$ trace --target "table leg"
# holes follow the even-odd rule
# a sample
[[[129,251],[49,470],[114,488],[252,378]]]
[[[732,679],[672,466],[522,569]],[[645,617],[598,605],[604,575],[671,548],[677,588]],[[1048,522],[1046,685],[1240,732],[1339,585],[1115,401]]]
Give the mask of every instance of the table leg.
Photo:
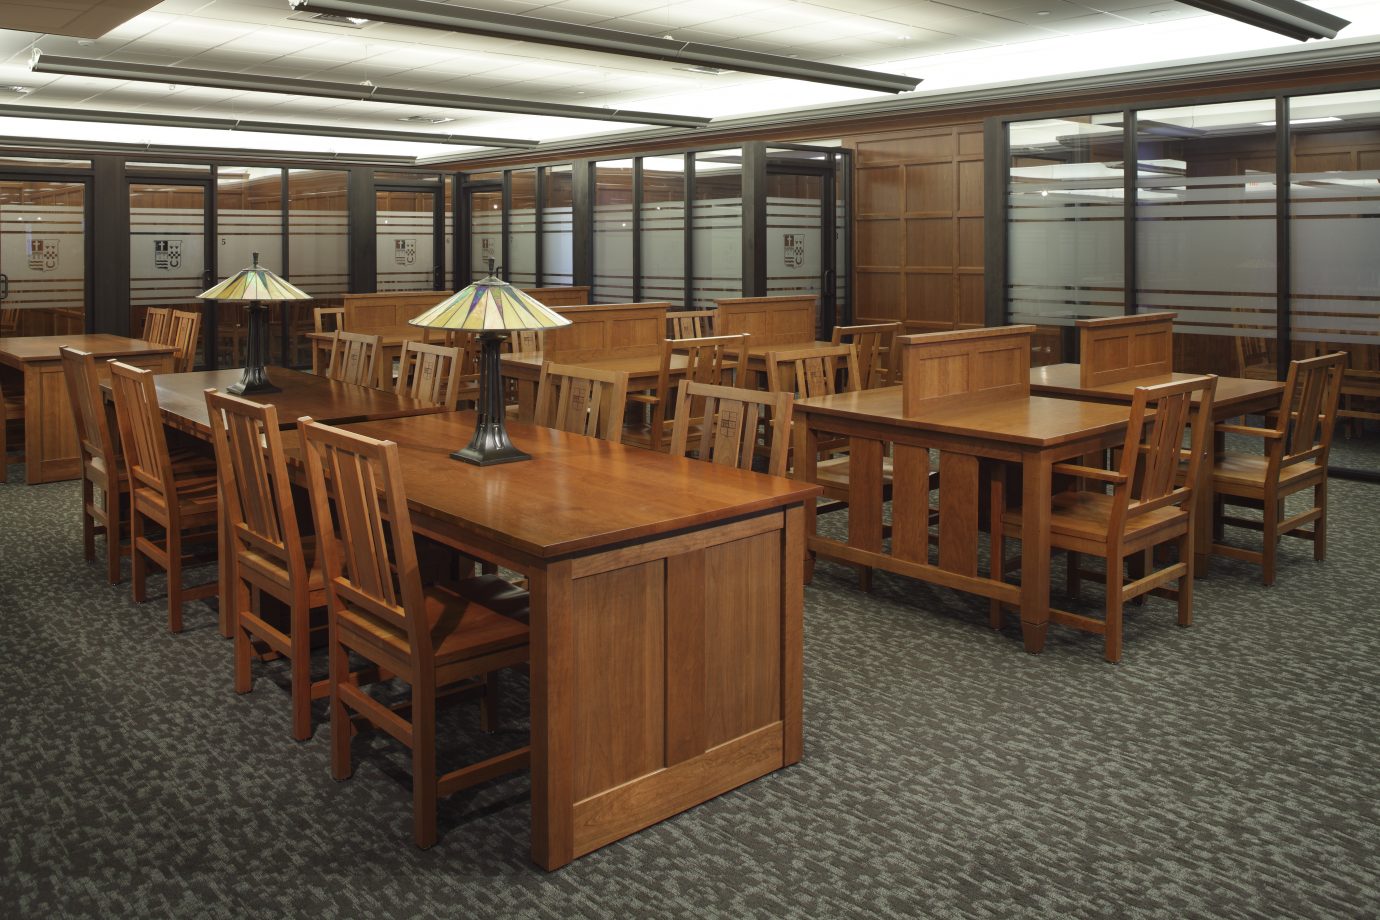
[[[1050,547],[1049,530],[1052,496],[1051,491],[1052,463],[1043,453],[1025,456],[1022,466],[1023,473],[1021,569],[1021,617],[1022,633],[1026,651],[1033,654],[1042,651],[1048,630],[1050,583]]]
[[[1193,548],[1195,559],[1195,577],[1203,577],[1209,572],[1209,560],[1212,551],[1214,532],[1214,497],[1212,469],[1225,450],[1225,434],[1214,430],[1211,454],[1201,465],[1200,480],[1196,487],[1196,494],[1194,499]]]
[[[531,794],[532,802],[531,855],[534,862],[548,870],[558,869],[573,860],[574,838],[574,749],[575,657],[572,600],[573,566],[568,560],[529,574],[531,598],[530,623]]]
[[[817,473],[818,449],[818,432],[804,419],[798,419],[794,425],[793,464],[794,478],[807,482],[815,482]],[[803,574],[803,583],[808,584],[812,581],[815,564],[815,554],[808,549],[808,539],[816,534],[817,522],[817,499],[811,498],[804,503],[804,519],[803,524],[804,538],[802,542],[804,563]]]

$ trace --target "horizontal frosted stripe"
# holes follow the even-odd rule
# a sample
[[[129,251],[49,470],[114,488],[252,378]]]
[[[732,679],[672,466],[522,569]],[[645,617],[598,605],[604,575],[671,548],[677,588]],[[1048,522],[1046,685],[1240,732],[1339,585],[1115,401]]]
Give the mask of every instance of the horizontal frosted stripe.
[[[1145,220],[1160,218],[1205,220],[1210,219],[1255,219],[1274,220],[1276,213],[1275,203],[1271,202],[1262,203],[1194,204],[1173,205],[1137,203],[1136,211],[1136,219]]]
[[[1141,289],[1137,293],[1136,301],[1138,305],[1160,307],[1172,304],[1179,308],[1190,310],[1213,310],[1240,311],[1244,314],[1267,313],[1273,315],[1276,307],[1275,294],[1257,294],[1161,291]]]
[[[1079,204],[1063,203],[1035,207],[1024,207],[1010,209],[1009,223],[1021,223],[1041,221],[1094,220],[1122,220],[1123,209],[1120,204],[1110,206],[1102,203],[1083,203]]]
[[[1308,332],[1296,332],[1292,336],[1294,341],[1307,341],[1324,342],[1330,344],[1353,344],[1373,346],[1377,345],[1377,335],[1358,333],[1339,332],[1331,334]]]
[[[1332,313],[1365,315],[1373,313],[1380,313],[1380,300],[1369,298],[1361,300],[1343,299],[1335,299],[1296,294],[1292,299],[1292,308],[1295,313]]]
[[[1373,200],[1363,201],[1352,200],[1348,201],[1305,202],[1291,201],[1291,216],[1297,219],[1373,219],[1380,216],[1380,196]]]
[[[1149,177],[1145,176],[1138,177],[1136,181],[1137,186],[1150,188],[1161,187],[1178,187],[1199,188],[1213,186],[1239,186],[1264,182],[1273,182],[1276,177],[1274,173],[1258,172],[1252,172],[1242,175],[1200,176],[1196,177],[1178,176]]]

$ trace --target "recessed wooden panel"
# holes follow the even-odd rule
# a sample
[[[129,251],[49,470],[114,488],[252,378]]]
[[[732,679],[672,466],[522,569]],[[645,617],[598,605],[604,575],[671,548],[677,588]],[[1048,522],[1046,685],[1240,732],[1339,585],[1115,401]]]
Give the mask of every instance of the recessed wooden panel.
[[[984,278],[980,272],[976,274],[961,274],[957,275],[959,298],[957,313],[957,320],[960,325],[973,326],[985,325],[985,312],[986,308]]]
[[[857,288],[854,306],[854,315],[880,321],[900,320],[905,318],[902,276],[897,272],[866,271],[859,269],[856,274]]]
[[[959,181],[958,196],[958,210],[962,212],[983,213],[984,204],[983,161],[965,161],[957,164]]]
[[[557,312],[571,321],[572,325],[546,330],[543,351],[546,359],[558,361],[577,361],[592,357],[628,356],[659,353],[664,340],[666,324],[665,315],[669,305],[665,302],[586,305],[558,308]]]
[[[903,413],[914,418],[928,410],[1027,396],[1029,392],[1029,368],[1030,338],[1036,327],[1029,325],[1020,325],[904,336],[896,339],[901,352]]]
[[[906,278],[906,320],[943,322],[951,325],[953,320],[953,277],[949,272],[937,273],[909,273]]]
[[[857,266],[899,267],[902,263],[904,233],[902,221],[895,219],[859,219],[855,225],[855,241],[854,258]]]
[[[1092,366],[1115,367],[1125,367],[1129,364],[1130,349],[1129,336],[1122,335],[1113,337],[1105,337],[1092,341],[1090,351],[1082,358]]]
[[[898,166],[860,168],[855,171],[858,182],[858,210],[860,215],[879,214],[896,214],[900,212],[901,197],[902,169]]]
[[[780,582],[780,538],[778,533],[767,533],[707,548],[705,562],[705,717],[707,742],[710,749],[781,719],[781,635]]]
[[[950,218],[939,218],[907,219],[906,224],[906,238],[907,264],[911,267],[949,267],[953,265],[954,239],[954,221]]]
[[[939,491],[939,567],[964,575],[977,576],[977,571],[979,487],[978,457],[945,451],[940,453],[939,464],[941,487]]]
[[[664,336],[665,321],[658,323],[655,318],[636,318],[612,321],[609,325],[607,345],[611,349],[618,349],[643,344]]]
[[[730,298],[717,301],[716,333],[720,335],[750,334],[752,345],[771,345],[813,341],[817,300],[814,295],[785,295],[773,297],[747,298]]]
[[[572,589],[572,608],[575,675],[571,685],[581,689],[574,703],[574,800],[579,801],[665,766],[665,671],[664,562],[657,560],[576,579]]]
[[[970,367],[973,357],[967,353],[939,354],[918,359],[914,364],[913,372],[917,377],[916,389],[929,399],[969,392]],[[907,380],[912,373],[912,367],[907,365],[905,371]]]
[[[1021,384],[1023,376],[1028,385],[1028,358],[1022,347],[1025,343],[1021,342],[1004,345],[998,348],[979,348],[973,370],[975,392]]]
[[[966,217],[955,220],[958,227],[958,255],[956,267],[981,269],[984,265],[984,222],[982,217]]]
[[[1127,316],[1120,316],[1076,321],[1080,338],[1080,385],[1087,387],[1103,385],[1141,378],[1168,377],[1174,367],[1172,325],[1176,314],[1171,311]]]
[[[870,165],[884,162],[893,163],[910,159],[915,155],[914,140],[908,136],[890,137],[861,141],[856,145],[857,161],[860,165]]]
[[[963,156],[982,156],[984,152],[984,134],[982,130],[966,131],[960,129],[958,133],[958,155]]]
[[[950,162],[907,166],[905,176],[905,209],[907,213],[924,212],[952,212],[955,204],[955,166]]]
[[[955,151],[955,141],[952,129],[947,128],[940,131],[926,131],[918,132],[912,139],[906,155],[908,159],[917,160],[947,158],[953,158]]]

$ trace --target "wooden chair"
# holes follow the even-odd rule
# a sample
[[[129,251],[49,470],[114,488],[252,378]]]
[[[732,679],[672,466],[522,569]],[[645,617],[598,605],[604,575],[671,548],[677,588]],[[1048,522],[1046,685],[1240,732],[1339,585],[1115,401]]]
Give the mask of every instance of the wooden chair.
[[[173,311],[165,343],[174,346],[174,371],[179,373],[190,372],[195,366],[199,344],[201,321],[201,313],[197,311]]]
[[[297,741],[311,738],[311,701],[328,695],[328,681],[310,679],[311,610],[326,607],[326,589],[315,537],[300,535],[288,476],[276,408],[208,389],[206,396],[231,557],[222,563],[231,567],[230,623],[234,640],[234,690],[246,694],[252,689],[251,660],[258,644],[288,659],[291,671],[292,735]],[[256,600],[266,594],[288,606],[287,630],[265,618]]]
[[[1206,456],[1216,376],[1208,376],[1136,389],[1118,468],[1110,470],[1070,463],[1055,463],[1052,471],[1094,484],[1095,492],[1077,488],[1054,494],[1051,509],[1005,509],[1004,485],[1000,474],[993,479],[992,543],[994,576],[1003,580],[1006,568],[1005,538],[1020,536],[1024,513],[1049,514],[1050,548],[1067,550],[1070,592],[1077,591],[1080,554],[1088,552],[1106,559],[1106,610],[1102,620],[1060,610],[1051,610],[1051,621],[1103,635],[1105,660],[1117,663],[1122,653],[1123,603],[1177,581],[1178,625],[1186,627],[1192,624],[1193,551],[1191,514],[1193,489]],[[1171,542],[1177,546],[1177,562],[1153,571],[1154,547]],[[1147,570],[1127,584],[1123,580],[1124,562],[1129,558],[1144,562]],[[991,602],[991,626],[1000,629],[1002,617],[1000,602]],[[1021,565],[1047,565],[1048,559],[1022,555]],[[1191,429],[1190,449],[1182,448],[1186,426]],[[1102,490],[1112,485],[1111,496]]]
[[[693,310],[669,312],[666,315],[668,326],[668,338],[675,339],[700,338],[713,336],[714,321],[717,316],[717,310]]]
[[[146,341],[162,344],[166,344],[171,324],[172,309],[152,307],[146,310],[141,338]]]
[[[575,365],[561,365],[546,361],[541,371],[535,408],[535,424],[621,443],[629,377],[626,371],[607,371]]]
[[[1234,343],[1237,366],[1237,376],[1250,379],[1277,380],[1276,362],[1270,347],[1270,340],[1256,336],[1235,336]]]
[[[894,349],[894,339],[902,331],[902,323],[892,323],[846,326],[834,326],[832,333],[832,344],[850,343],[855,347],[859,376],[858,389],[866,389],[885,387],[899,381],[899,367],[892,368],[898,362],[892,357],[897,355]]]
[[[19,332],[19,308],[15,307],[7,307],[5,308],[0,308],[0,337],[16,336]]]
[[[373,387],[378,386],[378,358],[382,349],[381,336],[347,332],[337,329],[333,334],[326,377],[344,382]]]
[[[345,330],[345,309],[341,307],[315,307],[312,312],[313,331],[317,333],[325,333]]]
[[[106,545],[107,577],[111,585],[122,581],[121,558],[130,552],[122,542],[126,530],[122,506],[127,503],[129,487],[106,407],[99,390],[96,360],[92,353],[63,346],[59,350],[78,435],[78,446],[82,464],[82,527],[85,559],[89,562],[95,561],[95,536],[104,534]],[[95,499],[97,490],[102,495],[100,500]]]
[[[215,541],[218,509],[216,476],[181,473],[174,469],[161,418],[152,372],[111,360],[111,381],[122,448],[131,491],[130,514],[133,599],[140,603],[146,600],[147,565],[150,561],[166,571],[168,580],[169,629],[175,633],[182,630],[182,608],[185,601],[214,596],[218,587],[217,580],[184,589],[181,583],[184,544],[201,540]],[[150,521],[164,530],[162,545],[147,534]]]
[[[650,393],[635,393],[628,396],[630,402],[651,408],[651,418],[646,431],[637,430],[625,432],[625,440],[637,445],[659,451],[664,448],[665,426],[668,405],[672,397],[672,365],[677,354],[684,354],[685,364],[682,379],[713,385],[724,383],[724,371],[736,368],[745,356],[748,334],[730,336],[674,339],[665,339],[656,389]]]
[[[436,709],[439,696],[463,689],[483,692],[483,727],[490,730],[497,714],[489,675],[500,669],[524,664],[529,658],[528,627],[522,622],[440,587],[423,588],[396,446],[303,419],[299,421],[319,550],[324,560],[330,623],[329,656],[332,774],[339,781],[351,776],[352,713],[389,733],[411,749],[415,843],[425,849],[437,840],[437,798],[530,764],[530,746],[523,747],[438,776],[436,758]],[[405,681],[411,688],[410,706],[399,711],[382,704],[350,680],[349,656],[356,655]]]
[[[12,422],[22,431],[22,427],[25,411],[23,395],[6,394],[2,383],[0,384],[0,483],[8,482],[9,446],[9,428]]]
[[[395,386],[398,395],[413,397],[429,405],[454,409],[461,394],[462,380],[461,376],[462,352],[458,347],[428,344],[422,342],[406,341],[400,356],[398,379]],[[477,389],[477,371],[470,382]]]
[[[544,332],[540,330],[516,330],[507,341],[507,346],[512,353],[521,354],[528,354],[542,352],[544,345]]]
[[[765,424],[768,432],[768,474],[786,476],[789,453],[793,395],[785,392],[767,394],[760,391],[685,380],[679,383],[677,408],[670,445],[671,456],[686,456],[692,452],[701,460],[751,470],[756,452],[758,426]],[[690,442],[691,417],[698,417],[699,437]],[[692,405],[696,400],[703,404],[699,407]]]
[[[1346,354],[1341,352],[1291,362],[1279,413],[1274,414],[1274,426],[1261,428],[1238,424],[1218,424],[1216,432],[1263,438],[1264,455],[1225,451],[1218,457],[1212,471],[1215,503],[1213,553],[1262,565],[1262,584],[1272,586],[1276,575],[1277,542],[1284,535],[1313,540],[1315,560],[1326,558],[1327,492],[1327,464],[1346,361]],[[1259,552],[1221,543],[1225,524],[1262,530],[1263,546]],[[1263,508],[1263,522],[1226,517],[1225,504],[1249,504]],[[1313,501],[1307,510],[1286,518],[1284,499],[1309,488],[1313,490]],[[1312,530],[1301,529],[1312,522]]]

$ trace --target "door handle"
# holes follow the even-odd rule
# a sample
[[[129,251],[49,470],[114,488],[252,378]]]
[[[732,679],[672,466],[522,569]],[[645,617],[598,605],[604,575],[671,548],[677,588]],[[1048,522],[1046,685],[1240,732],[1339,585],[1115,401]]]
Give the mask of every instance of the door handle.
[[[8,298],[9,294],[9,280],[7,275],[3,273],[0,273],[0,302],[2,302]]]
[[[209,289],[214,284],[214,280],[212,272],[209,268],[203,270],[202,277],[203,289]]]

